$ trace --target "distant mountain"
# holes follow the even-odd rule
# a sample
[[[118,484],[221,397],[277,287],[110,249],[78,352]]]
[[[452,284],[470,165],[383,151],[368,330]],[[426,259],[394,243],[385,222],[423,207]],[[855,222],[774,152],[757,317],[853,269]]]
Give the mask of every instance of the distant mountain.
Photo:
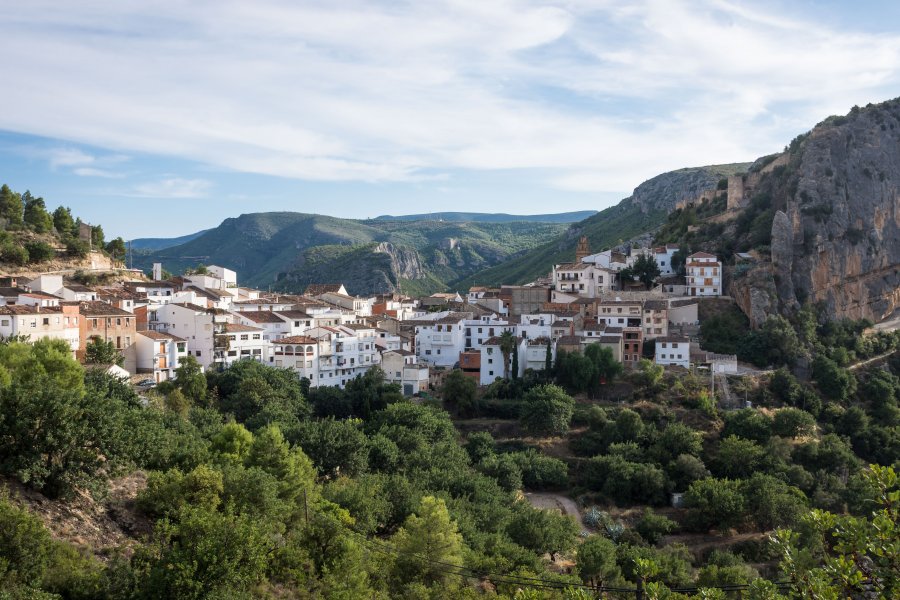
[[[514,215],[503,213],[479,213],[457,212],[444,212],[394,216],[390,215],[383,215],[372,219],[378,221],[435,221],[458,222],[498,223],[521,222],[564,223],[572,223],[584,220],[598,212],[594,210],[549,214],[527,215]]]
[[[466,289],[472,285],[490,285],[526,283],[550,272],[553,264],[572,261],[576,244],[580,236],[587,236],[592,249],[598,252],[655,229],[665,222],[667,216],[679,202],[699,197],[701,193],[716,189],[725,177],[748,169],[750,162],[679,169],[656,176],[638,186],[629,197],[619,203],[569,227],[554,239],[458,282],[459,289]]]
[[[502,262],[515,254],[527,251],[548,239],[554,238],[565,230],[567,224],[531,222],[488,223],[436,221],[363,221],[300,213],[279,212],[249,214],[227,219],[220,225],[182,244],[146,253],[135,253],[134,266],[146,270],[155,262],[162,262],[165,268],[174,274],[199,264],[217,264],[237,271],[241,281],[254,286],[290,291],[302,291],[309,283],[343,281],[351,293],[387,292],[399,289],[409,293],[426,293],[454,287],[456,281]]]
[[[139,238],[130,241],[132,250],[146,250],[150,251],[159,250],[176,246],[186,243],[204,234],[210,230],[203,230],[198,232],[175,238]]]

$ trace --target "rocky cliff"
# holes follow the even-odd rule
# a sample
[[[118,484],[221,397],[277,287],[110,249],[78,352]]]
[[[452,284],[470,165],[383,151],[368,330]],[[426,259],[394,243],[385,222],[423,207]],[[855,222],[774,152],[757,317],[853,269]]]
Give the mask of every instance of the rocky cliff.
[[[735,164],[715,165],[680,169],[656,176],[640,184],[633,192],[630,201],[641,208],[644,213],[656,210],[670,212],[681,203],[699,198],[703,194],[715,189],[721,180],[749,168],[749,163],[737,163]]]
[[[900,99],[860,109],[855,107],[847,116],[828,118],[807,134],[794,140],[770,177],[749,193],[770,196],[773,213],[769,262],[762,264],[732,286],[732,292],[755,323],[774,310],[789,314],[805,301],[821,303],[832,318],[866,318],[876,322],[885,319],[900,308]],[[777,302],[772,302],[772,289],[776,292]],[[749,288],[757,288],[754,295]]]

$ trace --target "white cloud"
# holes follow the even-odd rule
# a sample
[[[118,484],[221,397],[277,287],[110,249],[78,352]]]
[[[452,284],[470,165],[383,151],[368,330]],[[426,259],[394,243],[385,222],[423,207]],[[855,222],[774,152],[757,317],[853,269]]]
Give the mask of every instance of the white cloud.
[[[94,177],[115,179],[124,178],[123,174],[103,169],[99,169],[90,167],[79,167],[73,169],[72,172],[76,175],[84,177]]]
[[[123,195],[134,197],[161,199],[186,199],[205,198],[212,187],[212,182],[201,179],[191,179],[172,177],[153,182],[148,182],[136,185]]]
[[[232,170],[311,180],[408,181],[452,170],[537,169],[551,187],[591,191],[628,191],[643,179],[672,168],[749,159],[776,150],[822,117],[897,93],[900,69],[900,36],[835,30],[817,23],[725,1],[566,2],[560,6],[508,0],[450,0],[402,5],[388,2],[297,3],[285,0],[130,3],[90,0],[66,4],[34,0],[0,12],[3,81],[17,93],[0,95],[0,128],[75,141],[121,152],[145,152],[189,159]],[[84,152],[62,148],[51,160],[52,167],[76,169],[84,176],[107,176],[116,172]],[[209,189],[173,177],[148,188],[165,197],[202,197]]]

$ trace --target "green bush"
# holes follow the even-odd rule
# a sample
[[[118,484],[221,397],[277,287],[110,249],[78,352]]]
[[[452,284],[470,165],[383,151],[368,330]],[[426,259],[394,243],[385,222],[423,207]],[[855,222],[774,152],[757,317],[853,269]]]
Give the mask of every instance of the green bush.
[[[47,243],[39,241],[25,243],[25,248],[28,254],[28,262],[35,263],[46,261],[55,257],[55,250]]]

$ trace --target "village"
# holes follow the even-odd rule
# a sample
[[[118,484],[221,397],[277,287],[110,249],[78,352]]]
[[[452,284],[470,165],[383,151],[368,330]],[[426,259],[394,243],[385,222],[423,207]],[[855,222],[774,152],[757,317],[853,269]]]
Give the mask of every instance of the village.
[[[121,355],[108,369],[144,388],[175,378],[180,363],[190,355],[203,370],[222,369],[239,360],[254,360],[275,367],[292,369],[312,386],[343,386],[377,364],[389,382],[399,384],[404,396],[420,395],[439,388],[445,374],[457,367],[483,387],[499,379],[544,370],[559,352],[580,352],[593,343],[606,348],[628,370],[646,358],[667,368],[708,370],[716,375],[737,373],[737,357],[706,352],[698,345],[700,303],[722,298],[722,264],[718,257],[701,251],[679,259],[677,245],[609,250],[592,254],[586,237],[579,241],[573,262],[553,265],[549,276],[529,284],[471,288],[465,293],[438,293],[416,299],[397,294],[352,297],[341,283],[310,284],[302,295],[275,294],[240,286],[236,272],[216,265],[202,266],[181,276],[164,276],[163,264],[154,264],[151,279],[133,271],[115,284],[87,286],[61,274],[41,274],[33,278],[10,276],[0,279],[0,336],[34,341],[45,338],[62,339],[81,362],[91,362],[89,346],[102,341]]]

